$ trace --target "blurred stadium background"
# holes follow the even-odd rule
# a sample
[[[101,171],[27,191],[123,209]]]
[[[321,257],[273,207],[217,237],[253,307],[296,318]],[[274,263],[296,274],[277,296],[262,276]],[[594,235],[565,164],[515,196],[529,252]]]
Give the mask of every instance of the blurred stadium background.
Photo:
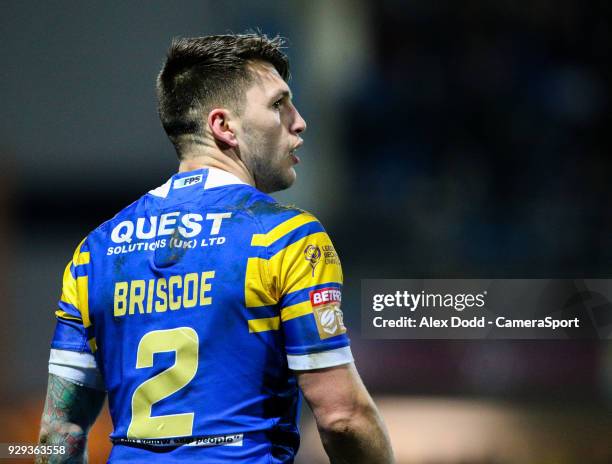
[[[385,414],[400,464],[517,463],[612,463],[612,350],[609,344],[583,341],[528,342],[524,341],[450,342],[368,341],[359,336],[359,291],[361,278],[444,277],[611,277],[612,253],[611,177],[612,3],[604,1],[536,0],[446,1],[199,1],[174,2],[3,2],[1,18],[0,231],[0,290],[4,297],[0,344],[0,442],[35,442],[46,384],[48,351],[63,268],[76,244],[90,230],[175,172],[176,157],[160,126],[155,109],[154,80],[171,38],[259,28],[267,34],[288,36],[296,104],[309,124],[296,187],[278,197],[314,212],[327,227],[342,258],[346,278],[344,305],[359,370]],[[300,464],[325,462],[308,412],[304,413]],[[90,446],[93,463],[103,462],[108,450],[109,420],[105,411],[95,429]]]

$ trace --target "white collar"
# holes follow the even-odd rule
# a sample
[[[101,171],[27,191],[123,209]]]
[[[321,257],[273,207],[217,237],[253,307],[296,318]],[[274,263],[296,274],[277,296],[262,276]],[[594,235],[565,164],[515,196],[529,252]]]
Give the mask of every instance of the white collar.
[[[235,185],[237,184],[248,185],[233,174],[217,168],[210,167],[205,168],[208,172],[203,188],[208,189],[229,185]],[[174,176],[160,186],[154,189],[149,191],[149,193],[155,196],[163,198],[167,197],[174,178]],[[194,175],[198,171],[193,171]]]

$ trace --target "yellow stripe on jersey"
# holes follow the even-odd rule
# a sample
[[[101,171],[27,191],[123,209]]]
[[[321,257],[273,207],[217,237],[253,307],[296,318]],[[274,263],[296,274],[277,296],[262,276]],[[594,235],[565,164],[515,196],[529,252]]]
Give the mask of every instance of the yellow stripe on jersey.
[[[90,339],[89,338],[88,343],[92,353],[95,353],[97,350],[97,345],[95,337],[94,337]]]
[[[272,287],[276,289],[283,295],[316,285],[329,282],[342,283],[343,279],[340,264],[334,263],[327,264],[323,258],[313,265],[305,257],[306,246],[312,245],[321,248],[325,246],[334,247],[326,232],[317,232],[301,239],[280,251],[268,260],[270,272],[272,276]]]
[[[283,322],[299,317],[309,314],[313,313],[313,309],[310,301],[307,301],[286,307],[281,309],[281,319]]]
[[[279,330],[280,324],[280,318],[277,316],[268,318],[253,319],[248,321],[249,332],[252,333],[257,332],[261,332],[273,330]]]
[[[74,262],[74,266],[80,265],[89,264],[90,260],[90,252],[84,252],[79,254]]]
[[[267,281],[266,267],[266,260],[256,257],[248,258],[245,279],[245,303],[247,307],[257,307],[277,304],[277,300],[274,296],[270,294],[270,287]]]
[[[71,266],[71,262],[69,262],[64,271],[62,289],[61,301],[65,302],[72,305],[78,309],[77,288],[76,279],[72,275],[70,270]]]
[[[68,263],[65,269],[63,277],[61,300],[75,307],[81,314],[80,320],[77,316],[68,314],[61,310],[56,312],[57,316],[66,319],[82,321],[85,328],[91,325],[88,306],[88,276],[82,276],[74,278],[71,272],[71,265],[84,265],[90,262],[90,252],[80,252],[80,249],[85,240],[84,238],[79,244],[74,252],[72,261]]]
[[[58,309],[55,313],[56,316],[63,319],[76,321],[81,322],[81,318],[76,316],[74,316],[62,310]]]
[[[80,250],[87,237],[84,238],[84,239],[79,242],[78,246],[77,246],[73,255],[73,260],[72,260],[75,265],[77,265],[78,258],[80,254]]]
[[[79,305],[77,307],[81,314],[83,325],[87,329],[91,324],[89,315],[88,300],[88,276],[83,276],[76,279],[77,285],[77,292]]]
[[[295,229],[305,224],[317,221],[315,217],[309,213],[304,212],[280,224],[267,233],[265,234],[253,234],[251,242],[251,246],[269,246],[274,242]]]

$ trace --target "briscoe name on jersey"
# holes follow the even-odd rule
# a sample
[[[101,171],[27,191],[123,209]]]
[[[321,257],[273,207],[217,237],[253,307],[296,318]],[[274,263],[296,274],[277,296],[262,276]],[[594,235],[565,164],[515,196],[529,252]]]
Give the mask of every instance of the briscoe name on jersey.
[[[144,462],[161,454],[162,462],[189,462],[190,457],[203,462],[291,463],[299,443],[297,424],[299,397],[293,370],[324,368],[353,361],[340,308],[342,280],[340,261],[327,234],[315,217],[298,209],[284,206],[226,172],[210,168],[175,175],[89,234],[79,245],[65,271],[50,359],[50,372],[93,388],[107,390],[113,425],[111,462]]]

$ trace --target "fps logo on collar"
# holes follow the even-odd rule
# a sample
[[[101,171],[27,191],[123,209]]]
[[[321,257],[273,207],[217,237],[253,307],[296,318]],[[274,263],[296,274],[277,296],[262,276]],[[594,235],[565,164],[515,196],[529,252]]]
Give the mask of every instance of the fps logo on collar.
[[[195,185],[202,182],[203,178],[204,177],[200,174],[192,176],[191,176],[175,180],[173,184],[173,189],[178,189]]]

